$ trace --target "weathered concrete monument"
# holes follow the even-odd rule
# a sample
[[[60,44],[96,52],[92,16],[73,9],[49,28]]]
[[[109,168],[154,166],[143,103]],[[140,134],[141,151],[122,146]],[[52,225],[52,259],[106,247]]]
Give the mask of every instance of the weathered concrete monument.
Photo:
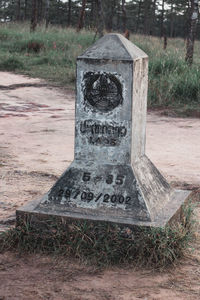
[[[152,226],[165,226],[178,210],[188,196],[189,192],[172,189],[167,182],[145,154],[145,140],[148,70],[148,58],[146,54],[129,41],[119,34],[107,34],[77,58],[77,84],[75,138],[75,148],[74,161],[45,196],[41,200],[35,201],[17,210],[17,216],[32,215],[54,215],[74,219],[82,219],[115,222],[121,224]]]

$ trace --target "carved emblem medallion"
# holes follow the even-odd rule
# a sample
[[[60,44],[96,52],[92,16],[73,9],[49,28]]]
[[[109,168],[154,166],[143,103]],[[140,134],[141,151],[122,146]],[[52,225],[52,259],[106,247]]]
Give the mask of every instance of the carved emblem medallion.
[[[92,72],[89,72],[85,74],[84,79],[84,99],[86,103],[90,103],[88,104],[93,107],[93,108],[102,112],[107,112],[111,111],[119,105],[122,104],[122,86],[120,82],[117,77],[112,74],[105,73],[101,74]]]

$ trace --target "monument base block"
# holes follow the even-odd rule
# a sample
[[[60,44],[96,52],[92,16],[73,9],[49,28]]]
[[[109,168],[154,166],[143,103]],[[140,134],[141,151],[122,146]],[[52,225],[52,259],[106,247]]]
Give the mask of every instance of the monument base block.
[[[189,196],[191,193],[191,191],[183,190],[174,190],[169,202],[160,210],[158,215],[154,217],[154,221],[142,221],[120,215],[120,213],[111,214],[101,212],[97,209],[79,208],[74,209],[70,207],[62,210],[57,206],[54,206],[46,208],[41,209],[41,202],[42,204],[47,196],[46,194],[42,199],[32,201],[22,207],[16,211],[17,219],[17,225],[19,225],[22,220],[27,221],[25,220],[33,221],[33,223],[40,222],[42,219],[47,220],[48,218],[55,217],[66,219],[66,222],[71,222],[74,220],[83,220],[107,222],[114,223],[119,225],[134,226],[157,227],[164,227],[174,221],[177,222],[181,219],[181,210],[183,205],[189,200]]]

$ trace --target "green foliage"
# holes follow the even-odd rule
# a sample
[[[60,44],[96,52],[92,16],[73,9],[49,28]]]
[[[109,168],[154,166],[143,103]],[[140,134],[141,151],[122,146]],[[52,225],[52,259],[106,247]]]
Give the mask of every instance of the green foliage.
[[[99,265],[111,265],[129,263],[160,268],[165,267],[171,264],[181,257],[189,246],[193,236],[193,207],[190,205],[183,208],[182,219],[180,223],[169,225],[164,228],[152,228],[136,227],[131,229],[128,227],[120,227],[114,224],[98,222],[80,221],[73,221],[70,223],[64,223],[64,220],[47,217],[45,221],[43,220],[35,224],[30,221],[25,222],[22,220],[21,225],[4,233],[0,237],[0,252],[10,250],[16,250],[19,252],[35,252],[50,253],[76,257],[89,263]]]
[[[163,55],[159,57],[156,57],[154,60],[150,60],[149,67],[149,71],[152,76],[159,76],[164,75],[171,72],[177,72],[177,74],[181,74],[179,73],[184,72],[184,70],[187,66],[185,62],[184,62],[179,58],[175,56],[172,54],[168,55]]]
[[[187,104],[191,107],[198,107],[200,103],[200,87],[199,83],[200,77],[199,66],[196,65],[189,68],[185,62],[179,58],[171,55],[170,57],[162,57],[158,59],[150,61],[149,86],[149,102],[150,106],[167,106],[182,107]]]
[[[16,71],[14,70],[19,69],[17,70],[22,69],[24,68],[23,62],[22,62],[18,59],[14,57],[9,57],[9,58],[2,62],[0,62],[0,70],[12,71]]]
[[[124,30],[125,22],[127,28],[132,32],[160,36],[165,32],[169,37],[175,37],[179,36],[184,37],[188,34],[188,21],[190,14],[191,1],[181,0],[172,1],[170,0],[165,0],[165,7],[162,9],[162,1],[145,0],[147,1],[135,0],[124,1],[118,0],[100,0],[103,12],[102,13],[106,30],[123,32]],[[71,26],[76,27],[78,23],[82,4],[82,0],[53,0],[49,1],[49,14],[47,14],[46,7],[47,0],[38,0],[37,12],[39,24],[44,23],[47,15],[48,17],[49,24],[63,26]],[[32,1],[19,0],[0,0],[0,16],[1,22],[9,22],[26,20],[30,22],[32,14]],[[100,11],[96,0],[86,1],[86,7],[84,17],[84,24],[85,28],[97,28],[99,23],[98,15]],[[199,30],[196,31],[197,38],[199,38]],[[124,5],[125,10],[123,10],[123,1]]]
[[[175,78],[174,86],[173,87],[172,94],[174,97],[174,99],[178,99],[182,103],[190,103],[192,102],[200,104],[200,88],[199,84],[200,80],[200,70],[197,69],[199,68],[193,67],[192,69],[188,70],[179,76],[179,78]]]
[[[0,41],[4,41],[8,40],[8,35],[6,31],[5,33],[3,29],[0,33]]]
[[[82,33],[76,33],[76,31],[72,29],[66,30],[59,28],[53,27],[46,31],[41,26],[36,33],[29,33],[29,26],[23,23],[23,27],[17,24],[9,24],[0,26],[0,38],[1,42],[0,47],[1,70],[15,70],[15,71],[36,77],[40,77],[54,82],[59,85],[74,84],[75,80],[75,76],[76,60],[77,56],[81,54],[85,48],[89,47],[92,43],[94,34],[90,32],[83,31]],[[6,65],[11,56],[14,59],[20,63],[15,65],[15,68],[7,68]]]
[[[168,41],[169,45],[165,52],[162,48],[162,41],[152,37],[143,37],[142,42],[140,37],[134,36],[133,42],[146,52],[149,56],[149,79],[148,100],[148,104],[150,107],[155,106],[180,108],[187,107],[187,109],[191,109],[198,110],[200,106],[200,87],[199,83],[200,79],[200,65],[198,53],[195,53],[195,62],[192,66],[188,66],[184,59],[184,42],[180,39],[173,39]]]
[[[25,24],[21,25],[17,24],[0,25],[0,66],[1,70],[12,70],[32,76],[46,79],[54,82],[54,84],[63,85],[74,85],[75,81],[76,58],[88,47],[93,43],[95,33],[91,31],[82,31],[78,33],[73,29],[64,29],[56,27],[51,27],[46,31],[41,25],[35,33],[29,33],[29,26]],[[168,47],[166,51],[162,50],[163,45],[163,41],[159,38],[137,35],[132,35],[130,40],[142,49],[149,55],[149,78],[148,101],[148,106],[165,107],[170,107],[187,110],[198,110],[200,106],[200,61],[198,52],[195,53],[193,66],[189,67],[185,62],[184,57],[184,41],[180,39],[168,39]],[[196,41],[196,49],[200,46]],[[37,45],[36,49],[33,45]]]

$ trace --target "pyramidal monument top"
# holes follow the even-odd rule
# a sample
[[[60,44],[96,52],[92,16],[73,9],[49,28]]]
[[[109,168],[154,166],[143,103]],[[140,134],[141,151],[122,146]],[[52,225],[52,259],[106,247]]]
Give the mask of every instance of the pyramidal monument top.
[[[146,53],[144,52],[123,36],[120,34],[115,34],[111,33],[104,36],[100,39],[98,40],[81,55],[77,58],[80,59],[96,59],[113,60],[132,61],[141,58],[146,58],[148,57]]]

